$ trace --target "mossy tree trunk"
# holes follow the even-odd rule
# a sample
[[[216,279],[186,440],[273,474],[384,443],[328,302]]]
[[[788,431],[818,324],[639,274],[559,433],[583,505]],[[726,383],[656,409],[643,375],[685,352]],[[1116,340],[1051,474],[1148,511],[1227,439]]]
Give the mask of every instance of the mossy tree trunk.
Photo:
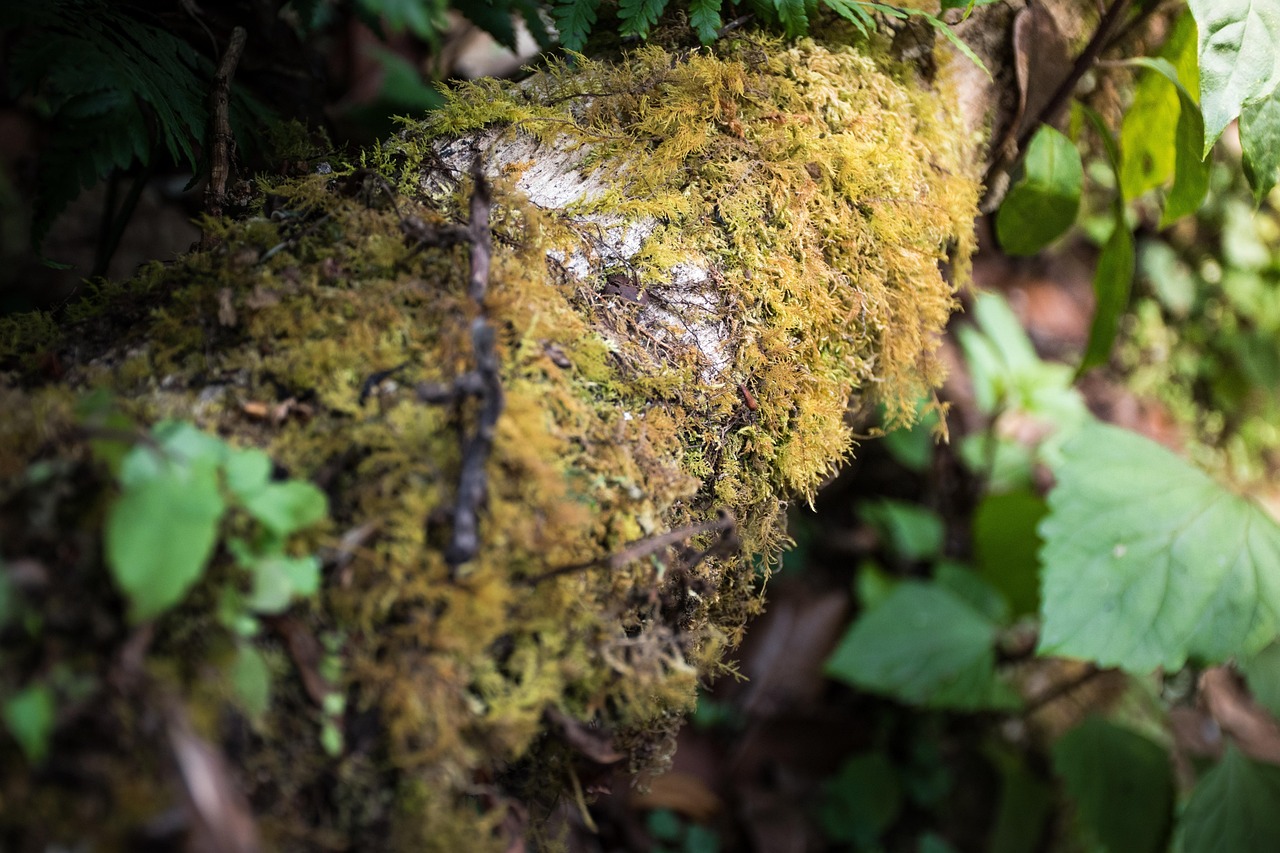
[[[43,758],[0,740],[0,845],[20,851],[93,838],[108,846],[166,837],[234,849],[502,849],[530,827],[528,806],[576,790],[600,767],[627,761],[637,770],[660,768],[699,681],[713,677],[759,603],[758,580],[782,547],[785,502],[810,495],[852,450],[845,414],[851,399],[903,416],[941,376],[932,354],[970,255],[981,135],[960,104],[949,62],[926,77],[881,46],[838,47],[743,36],[709,54],[642,49],[619,62],[558,67],[517,85],[486,81],[452,91],[448,107],[369,152],[359,167],[271,187],[259,217],[213,227],[217,246],[104,288],[62,315],[4,320],[0,382],[0,553],[5,571],[0,688],[54,705]],[[267,568],[243,555],[264,523],[236,488],[226,450],[216,477],[225,502],[210,555],[176,605],[143,622],[102,537],[132,486],[120,456],[175,453],[149,425],[184,420],[233,447],[266,450],[277,482],[309,481],[328,496],[326,520],[288,537],[283,557],[320,559],[319,589],[297,585],[266,606]]]

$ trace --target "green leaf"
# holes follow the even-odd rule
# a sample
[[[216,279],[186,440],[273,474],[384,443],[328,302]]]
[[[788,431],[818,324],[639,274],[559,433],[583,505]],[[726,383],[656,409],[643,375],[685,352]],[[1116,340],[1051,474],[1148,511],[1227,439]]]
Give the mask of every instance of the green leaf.
[[[942,549],[944,532],[941,518],[932,511],[913,503],[886,499],[860,505],[858,512],[860,518],[876,530],[886,548],[894,555],[908,561],[918,561],[939,555]]]
[[[1063,448],[1064,459],[1056,471],[1058,483],[1049,496],[1050,513],[1042,524],[1043,612],[1040,651],[1146,673],[1160,666],[1175,672],[1192,656],[1212,662],[1258,651],[1280,630],[1280,528],[1258,506],[1230,492],[1166,448],[1133,433],[1092,422]]]
[[[824,784],[822,800],[819,809],[819,819],[827,836],[836,841],[852,844],[858,849],[870,849],[901,812],[903,799],[896,769],[883,752],[872,752],[847,759],[838,774]]]
[[[1274,715],[1280,718],[1280,641],[1274,640],[1257,653],[1243,657],[1239,662],[1239,666],[1246,679],[1254,699]]]
[[[805,0],[771,0],[775,12],[787,35],[793,38],[805,35],[808,31],[809,22],[806,9]]]
[[[1260,203],[1276,184],[1277,171],[1280,167],[1280,92],[1266,98],[1245,104],[1242,110],[1239,127],[1242,149],[1243,170],[1254,193],[1256,203]]]
[[[1163,748],[1135,732],[1092,716],[1056,742],[1053,747],[1054,771],[1062,778],[1066,789],[1079,808],[1080,817],[1105,849],[1114,853],[1153,853],[1166,848],[1172,816],[1174,788],[1169,756]]]
[[[218,486],[217,469],[209,460],[199,460],[190,466],[167,463],[152,477],[126,484],[121,497],[109,508],[105,530],[105,557],[115,582],[129,602],[130,620],[136,623],[157,617],[178,603],[202,575],[216,541],[219,522],[225,508]],[[136,453],[152,454],[149,449],[139,447],[126,458],[124,468],[129,468],[129,459]]]
[[[1133,281],[1136,261],[1133,237],[1121,213],[1111,235],[1100,254],[1094,276],[1094,289],[1097,302],[1086,350],[1077,373],[1082,373],[1090,368],[1107,363],[1119,328],[1120,320],[1127,308]]]
[[[260,719],[269,708],[271,695],[271,673],[261,653],[254,647],[243,642],[238,648],[237,653],[228,673],[235,692],[248,716],[255,721]]]
[[[448,28],[448,20],[445,13],[444,3],[439,0],[358,0],[358,7],[367,15],[383,22],[390,31],[397,32],[408,30],[423,40],[433,43],[439,40],[440,35]]]
[[[667,4],[668,0],[620,0],[618,8],[618,15],[621,22],[620,33],[625,36],[631,35],[646,39],[651,28],[657,21]]]
[[[1180,820],[1181,853],[1274,853],[1280,845],[1280,768],[1252,761],[1244,756],[1229,741],[1223,759],[1198,782]]]
[[[512,10],[506,3],[489,0],[464,0],[464,2],[454,2],[452,7],[482,30],[492,36],[496,42],[512,51],[516,51],[516,34],[512,19]]]
[[[1136,65],[1158,73],[1174,86],[1178,96],[1180,107],[1176,126],[1174,179],[1166,199],[1159,227],[1166,227],[1174,221],[1199,209],[1207,193],[1211,163],[1202,158],[1200,150],[1203,133],[1203,121],[1198,105],[1179,80],[1177,69],[1166,60],[1141,57],[1129,60],[1129,64]],[[1159,132],[1152,128],[1149,133]]]
[[[1067,137],[1051,127],[1043,125],[1029,144],[1021,176],[1009,191],[996,217],[996,231],[1002,248],[1011,255],[1034,255],[1072,226],[1078,213],[1083,181],[1083,169],[1078,149]]]
[[[1176,150],[1179,140],[1174,139],[1181,112],[1180,94],[1163,74],[1143,73],[1139,77],[1130,108],[1124,112],[1120,135],[1120,188],[1124,198],[1133,199],[1171,179],[1175,172]],[[1199,84],[1198,67],[1196,63],[1196,31],[1194,19],[1185,12],[1179,19],[1161,51],[1161,55],[1173,64],[1178,78],[1190,93],[1198,92]],[[1203,140],[1196,140],[1192,149],[1198,162]]]
[[[53,731],[56,709],[53,694],[45,684],[35,683],[8,698],[4,703],[1,716],[10,733],[18,743],[31,764],[40,764],[47,755],[49,738]]]
[[[723,24],[721,16],[722,0],[690,0],[689,9],[689,23],[697,34],[701,43],[707,45],[715,41]]]
[[[259,492],[267,486],[272,468],[270,457],[262,450],[255,448],[247,449],[231,449],[224,464],[224,471],[227,487],[237,499],[243,501]]]
[[[969,567],[955,561],[943,560],[936,565],[934,572],[934,580],[937,585],[947,590],[995,623],[1002,625],[1007,623],[1009,618],[1009,603],[1001,592],[981,578]]]
[[[324,493],[314,485],[303,481],[292,480],[281,483],[269,483],[253,494],[240,496],[245,509],[273,533],[284,536],[314,524],[325,518],[328,512],[327,499]]]
[[[875,28],[875,21],[864,5],[856,0],[823,0],[823,4],[847,20],[854,24],[862,36],[867,37]]]
[[[967,710],[1014,705],[1013,695],[996,679],[994,646],[999,625],[944,588],[915,581],[904,581],[877,607],[861,616],[851,627],[825,665],[827,675],[867,690],[890,695],[902,702],[936,708]]]
[[[314,557],[295,558],[280,556],[258,558],[249,567],[253,575],[253,586],[246,603],[247,607],[257,613],[272,615],[285,611],[296,597],[305,597],[315,594],[319,587],[320,575],[319,561]]]
[[[987,493],[973,515],[972,528],[975,568],[979,576],[1006,596],[1015,616],[1039,611],[1039,553],[1042,542],[1036,528],[1048,511],[1045,501],[1028,488],[1003,494]]]
[[[1204,122],[1204,140],[1202,154],[1206,155],[1225,127],[1239,115],[1244,103],[1271,97],[1280,83],[1280,53],[1276,50],[1280,37],[1280,5],[1271,0],[1190,0],[1189,5],[1198,25],[1198,51],[1200,70],[1200,99]]]
[[[552,12],[560,37],[561,44],[566,48],[573,51],[581,51],[585,46],[589,35],[597,20],[597,10],[601,0],[562,0],[553,7]]]

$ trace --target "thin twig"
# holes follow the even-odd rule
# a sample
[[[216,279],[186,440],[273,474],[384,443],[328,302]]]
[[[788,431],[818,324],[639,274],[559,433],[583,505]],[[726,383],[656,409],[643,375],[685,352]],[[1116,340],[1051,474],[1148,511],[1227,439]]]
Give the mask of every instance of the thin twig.
[[[223,56],[216,75],[210,97],[210,174],[205,196],[205,210],[211,217],[221,217],[226,199],[226,186],[231,172],[231,150],[234,140],[230,127],[229,108],[231,82],[247,40],[247,32],[243,27],[237,26],[233,29],[228,47]],[[210,239],[207,232],[203,241],[207,245]]]
[[[722,535],[713,545],[692,555],[688,568],[694,567],[706,557],[737,543],[737,526],[735,517],[726,509],[719,509],[715,519],[679,528],[629,543],[620,551],[595,560],[559,567],[525,580],[528,585],[536,585],[553,578],[595,568],[620,569],[631,563],[666,549],[693,536],[709,532],[718,532]]]

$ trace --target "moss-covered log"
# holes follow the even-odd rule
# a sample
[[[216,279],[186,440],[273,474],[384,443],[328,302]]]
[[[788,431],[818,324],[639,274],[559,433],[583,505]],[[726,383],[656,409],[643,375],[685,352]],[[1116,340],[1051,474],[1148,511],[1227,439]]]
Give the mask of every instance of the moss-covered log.
[[[447,107],[373,150],[354,167],[266,188],[260,217],[215,224],[218,246],[99,290],[58,317],[26,316],[0,324],[0,558],[4,559],[0,692],[56,708],[43,758],[0,736],[0,846],[18,851],[94,837],[103,848],[183,835],[241,849],[507,849],[512,834],[536,833],[529,806],[577,789],[590,766],[626,759],[638,770],[660,766],[699,680],[713,676],[759,603],[758,580],[782,547],[784,502],[810,495],[852,449],[845,414],[851,397],[901,415],[940,377],[932,352],[954,299],[942,262],[964,274],[977,195],[972,136],[958,121],[946,67],[930,81],[880,52],[742,37],[711,55],[642,49],[621,62],[556,67],[518,85],[487,82],[453,90]],[[319,555],[324,578],[314,595],[295,589],[292,608],[266,607],[243,551],[258,522],[237,503],[229,466],[216,476],[228,503],[209,562],[175,608],[140,623],[103,552],[103,529],[130,483],[115,463],[131,444],[160,457],[174,451],[146,427],[173,418],[272,459],[275,481],[309,480],[329,497],[328,519],[287,540],[289,556]],[[459,541],[470,505],[477,507],[478,548]],[[497,387],[485,384],[490,334]]]

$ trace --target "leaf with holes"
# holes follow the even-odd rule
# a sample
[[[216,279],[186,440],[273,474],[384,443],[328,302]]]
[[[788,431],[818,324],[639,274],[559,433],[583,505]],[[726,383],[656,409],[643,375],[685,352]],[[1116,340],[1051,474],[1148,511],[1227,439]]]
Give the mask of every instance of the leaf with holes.
[[[1233,493],[1167,449],[1134,433],[1092,422],[1063,447],[1063,458],[1055,472],[1059,482],[1049,495],[1050,513],[1042,524],[1043,616],[1040,651],[1145,673],[1162,666],[1176,671],[1191,657],[1214,662],[1260,650],[1280,629],[1280,528],[1260,507]]]

